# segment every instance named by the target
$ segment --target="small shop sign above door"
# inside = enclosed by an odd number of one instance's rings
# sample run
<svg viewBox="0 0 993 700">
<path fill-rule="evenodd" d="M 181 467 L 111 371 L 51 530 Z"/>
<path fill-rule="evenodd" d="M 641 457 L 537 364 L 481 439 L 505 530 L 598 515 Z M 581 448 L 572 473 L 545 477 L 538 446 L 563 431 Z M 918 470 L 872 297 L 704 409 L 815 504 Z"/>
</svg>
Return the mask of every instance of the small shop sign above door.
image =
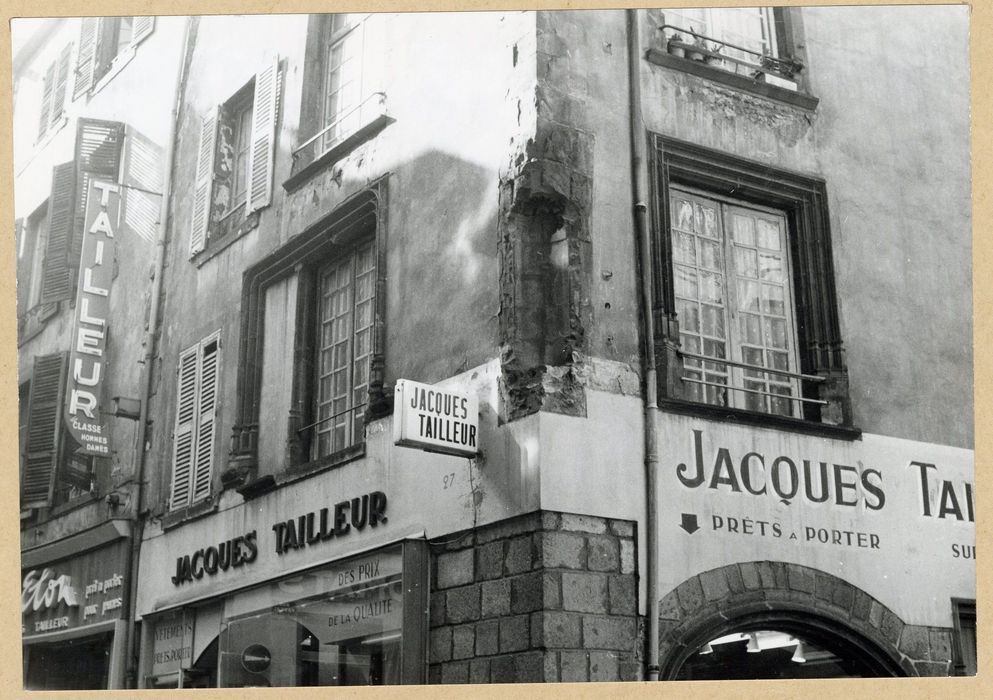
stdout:
<svg viewBox="0 0 993 700">
<path fill-rule="evenodd" d="M 462 456 L 475 456 L 478 452 L 478 423 L 479 409 L 477 397 L 407 380 L 401 379 L 396 384 L 394 410 L 394 444 L 407 447 L 415 447 L 427 451 Z"/>
</svg>

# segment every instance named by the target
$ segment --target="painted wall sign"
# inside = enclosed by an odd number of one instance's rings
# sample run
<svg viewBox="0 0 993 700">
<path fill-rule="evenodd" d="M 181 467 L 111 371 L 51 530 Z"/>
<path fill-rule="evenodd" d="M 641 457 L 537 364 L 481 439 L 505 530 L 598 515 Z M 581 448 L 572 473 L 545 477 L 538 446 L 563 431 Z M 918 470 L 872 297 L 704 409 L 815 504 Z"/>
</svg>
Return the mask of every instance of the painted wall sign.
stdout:
<svg viewBox="0 0 993 700">
<path fill-rule="evenodd" d="M 429 451 L 462 456 L 475 456 L 478 452 L 478 435 L 479 413 L 478 399 L 475 395 L 463 394 L 400 378 L 395 387 L 394 444 L 409 447 L 416 447 Z"/>
<path fill-rule="evenodd" d="M 178 557 L 176 561 L 176 571 L 170 580 L 176 585 L 201 579 L 206 575 L 211 576 L 231 568 L 237 568 L 255 561 L 258 554 L 255 530 L 220 543 L 201 548 L 190 554 Z"/>
<path fill-rule="evenodd" d="M 690 576 L 741 561 L 781 561 L 797 563 L 834 574 L 872 594 L 912 624 L 949 624 L 951 612 L 950 597 L 975 597 L 975 518 L 972 451 L 868 434 L 855 441 L 838 441 L 667 415 L 660 440 L 670 455 L 660 478 L 661 512 L 671 514 L 662 524 L 661 553 L 667 563 L 664 586 L 676 586 Z M 893 585 L 913 580 L 914 586 Z"/>
<path fill-rule="evenodd" d="M 105 377 L 110 293 L 115 259 L 115 236 L 120 214 L 120 186 L 110 182 L 91 179 L 87 193 L 75 319 L 72 335 L 66 396 L 66 419 L 67 427 L 83 453 L 107 457 L 113 449 L 108 425 L 103 419 L 99 406 L 102 385 Z"/>
<path fill-rule="evenodd" d="M 122 573 L 125 569 L 124 555 L 126 551 L 122 541 L 74 558 L 54 562 L 44 567 L 24 572 L 22 578 L 22 635 L 27 638 L 33 635 L 74 628 L 78 626 L 119 618 L 122 614 L 125 579 Z"/>
<path fill-rule="evenodd" d="M 346 536 L 349 532 L 363 530 L 367 524 L 374 528 L 387 521 L 386 511 L 387 497 L 383 492 L 377 491 L 362 496 L 339 502 L 333 508 L 322 508 L 316 512 L 312 512 L 274 524 L 271 528 L 275 534 L 275 549 L 278 556 L 292 549 L 298 549 L 331 539 Z"/>
</svg>

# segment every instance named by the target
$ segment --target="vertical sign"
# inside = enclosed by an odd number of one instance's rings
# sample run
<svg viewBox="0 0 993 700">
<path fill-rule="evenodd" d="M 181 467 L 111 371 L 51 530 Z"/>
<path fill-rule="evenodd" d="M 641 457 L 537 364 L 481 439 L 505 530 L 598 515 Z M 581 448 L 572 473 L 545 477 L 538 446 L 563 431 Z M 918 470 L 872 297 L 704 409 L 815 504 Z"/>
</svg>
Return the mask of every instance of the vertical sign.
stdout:
<svg viewBox="0 0 993 700">
<path fill-rule="evenodd" d="M 100 413 L 99 402 L 106 371 L 106 358 L 110 292 L 115 255 L 115 232 L 119 223 L 120 189 L 118 185 L 107 181 L 91 180 L 87 194 L 75 320 L 73 328 L 66 399 L 66 421 L 68 428 L 84 454 L 109 456 L 111 448 L 109 430 Z"/>
</svg>

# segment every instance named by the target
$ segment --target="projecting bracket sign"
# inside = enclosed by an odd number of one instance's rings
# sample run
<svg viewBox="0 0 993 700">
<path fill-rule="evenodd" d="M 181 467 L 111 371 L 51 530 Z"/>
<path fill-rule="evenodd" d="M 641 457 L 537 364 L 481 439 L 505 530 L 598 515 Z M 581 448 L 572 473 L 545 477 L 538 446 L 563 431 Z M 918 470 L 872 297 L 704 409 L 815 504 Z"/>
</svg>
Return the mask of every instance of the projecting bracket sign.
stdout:
<svg viewBox="0 0 993 700">
<path fill-rule="evenodd" d="M 478 418 L 479 414 L 478 397 L 403 379 L 396 383 L 394 402 L 394 445 L 419 448 L 427 451 L 462 456 L 474 456 L 478 454 Z"/>
</svg>

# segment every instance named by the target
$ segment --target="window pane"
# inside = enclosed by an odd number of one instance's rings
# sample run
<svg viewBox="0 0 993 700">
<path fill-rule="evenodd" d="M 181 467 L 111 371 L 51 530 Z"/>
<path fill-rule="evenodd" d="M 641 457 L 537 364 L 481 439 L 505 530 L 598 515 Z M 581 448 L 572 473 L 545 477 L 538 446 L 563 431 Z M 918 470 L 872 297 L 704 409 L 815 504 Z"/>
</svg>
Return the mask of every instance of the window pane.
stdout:
<svg viewBox="0 0 993 700">
<path fill-rule="evenodd" d="M 751 345 L 763 345 L 762 341 L 760 321 L 760 317 L 753 314 L 743 313 L 740 315 L 739 330 L 741 336 L 740 340 Z"/>
<path fill-rule="evenodd" d="M 701 300 L 718 304 L 723 304 L 723 281 L 720 275 L 704 272 L 700 273 L 700 296 Z"/>
<path fill-rule="evenodd" d="M 673 254 L 674 260 L 679 263 L 684 263 L 690 265 L 696 265 L 695 241 L 694 236 L 678 232 L 674 232 Z"/>
<path fill-rule="evenodd" d="M 674 215 L 672 225 L 676 228 L 689 232 L 693 232 L 693 207 L 691 203 L 684 199 L 675 199 L 673 209 Z"/>
<path fill-rule="evenodd" d="M 782 287 L 769 285 L 762 285 L 763 307 L 762 309 L 764 313 L 780 316 L 785 316 L 785 309 L 784 290 Z"/>
<path fill-rule="evenodd" d="M 688 299 L 699 299 L 699 294 L 697 284 L 697 276 L 695 271 L 689 268 L 678 266 L 676 267 L 675 288 L 676 295 Z"/>
<path fill-rule="evenodd" d="M 756 250 L 734 246 L 736 272 L 739 276 L 748 277 L 753 279 L 758 277 L 758 265 Z"/>
<path fill-rule="evenodd" d="M 759 247 L 777 251 L 781 249 L 780 240 L 780 233 L 778 225 L 774 222 L 772 222 L 759 218 L 757 221 L 758 243 Z"/>
<path fill-rule="evenodd" d="M 786 329 L 786 324 L 784 319 L 770 318 L 765 318 L 765 325 L 766 344 L 777 349 L 785 349 L 787 346 Z"/>
<path fill-rule="evenodd" d="M 695 333 L 700 331 L 700 318 L 699 307 L 697 303 L 678 299 L 676 300 L 678 319 L 682 330 Z"/>
<path fill-rule="evenodd" d="M 725 331 L 723 309 L 716 306 L 702 305 L 703 319 L 703 334 L 722 339 L 725 338 Z"/>
<path fill-rule="evenodd" d="M 760 275 L 763 280 L 770 282 L 783 283 L 782 264 L 782 260 L 781 256 L 771 254 L 759 253 L 759 261 Z"/>
<path fill-rule="evenodd" d="M 700 266 L 705 268 L 722 271 L 722 261 L 721 248 L 719 243 L 706 240 L 700 240 Z"/>
<path fill-rule="evenodd" d="M 753 218 L 741 215 L 736 213 L 732 216 L 733 228 L 733 240 L 737 243 L 748 246 L 754 246 L 755 240 L 753 225 Z"/>
<path fill-rule="evenodd" d="M 711 238 L 718 237 L 717 221 L 716 210 L 713 206 L 697 203 L 695 209 L 695 229 L 697 233 Z"/>
<path fill-rule="evenodd" d="M 761 382 L 746 380 L 744 385 L 746 389 L 753 390 L 746 392 L 742 392 L 745 397 L 745 406 L 748 410 L 765 411 L 766 407 L 765 396 L 761 394 L 751 393 L 754 391 L 765 391 L 765 384 Z"/>
<path fill-rule="evenodd" d="M 758 283 L 744 280 L 738 280 L 738 310 L 757 312 L 759 311 L 759 287 Z"/>
</svg>

